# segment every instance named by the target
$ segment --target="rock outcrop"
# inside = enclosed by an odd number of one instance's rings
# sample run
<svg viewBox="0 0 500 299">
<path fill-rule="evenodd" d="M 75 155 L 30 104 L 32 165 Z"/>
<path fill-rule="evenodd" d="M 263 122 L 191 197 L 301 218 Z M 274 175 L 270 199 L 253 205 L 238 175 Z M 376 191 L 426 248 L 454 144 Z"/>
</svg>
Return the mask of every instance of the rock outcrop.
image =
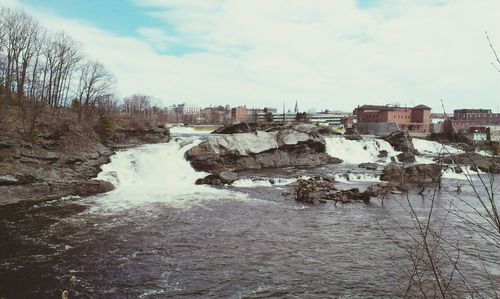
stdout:
<svg viewBox="0 0 500 299">
<path fill-rule="evenodd" d="M 196 170 L 212 172 L 227 170 L 236 171 L 250 169 L 275 168 L 293 166 L 315 166 L 333 163 L 340 163 L 341 161 L 328 155 L 326 151 L 325 141 L 322 135 L 322 128 L 308 124 L 301 125 L 272 128 L 267 131 L 257 131 L 253 133 L 242 133 L 229 135 L 211 136 L 204 142 L 192 148 L 186 152 L 186 158 Z"/>
<path fill-rule="evenodd" d="M 370 170 L 376 170 L 378 168 L 378 164 L 376 163 L 362 163 L 358 165 L 358 167 L 363 168 Z"/>
<path fill-rule="evenodd" d="M 199 185 L 203 184 L 210 185 L 228 185 L 233 183 L 238 177 L 237 173 L 228 171 L 222 171 L 222 172 L 215 174 L 211 174 L 203 178 L 196 180 L 195 184 Z"/>
<path fill-rule="evenodd" d="M 412 140 L 412 138 L 407 131 L 400 131 L 391 133 L 388 137 L 382 138 L 387 141 L 396 151 L 402 151 L 397 157 L 400 162 L 404 162 L 413 163 L 415 162 L 415 155 L 419 153 L 414 147 Z"/>
<path fill-rule="evenodd" d="M 443 163 L 450 164 L 468 165 L 473 169 L 478 169 L 484 172 L 493 173 L 500 173 L 500 157 L 484 156 L 477 153 L 460 153 L 462 154 L 446 155 L 441 158 Z"/>
<path fill-rule="evenodd" d="M 166 142 L 169 141 L 170 135 L 169 129 L 161 125 L 154 125 L 150 124 L 146 125 L 142 124 L 127 124 L 121 126 L 117 128 L 110 134 L 104 140 L 105 144 L 113 148 L 119 148 L 130 147 L 142 144 Z"/>
<path fill-rule="evenodd" d="M 307 180 L 301 179 L 294 183 L 295 189 L 295 197 L 296 201 L 308 204 L 312 204 L 325 203 L 329 201 L 336 203 L 338 202 L 343 203 L 347 203 L 355 201 L 369 201 L 371 197 L 376 195 L 369 191 L 361 192 L 358 188 L 354 188 L 347 190 L 338 190 L 334 185 L 334 180 L 324 177 L 315 177 Z"/>
<path fill-rule="evenodd" d="M 212 134 L 227 134 L 246 133 L 251 133 L 257 131 L 258 127 L 256 123 L 238 123 L 240 124 L 236 124 L 222 127 L 212 132 Z"/>
<path fill-rule="evenodd" d="M 149 127 L 134 128 L 129 126 L 118 126 L 111 134 L 98 134 L 99 130 L 89 126 L 68 122 L 59 125 L 41 127 L 37 135 L 31 141 L 26 141 L 22 136 L 11 131 L 0 135 L 0 169 L 0 204 L 7 204 L 25 200 L 31 200 L 35 201 L 53 199 L 71 195 L 87 196 L 109 191 L 113 189 L 113 185 L 108 182 L 93 179 L 101 170 L 100 166 L 109 162 L 111 156 L 116 148 L 121 148 L 143 143 L 165 142 L 169 136 L 168 129 Z"/>
<path fill-rule="evenodd" d="M 389 163 L 391 164 L 386 165 L 379 180 L 393 182 L 404 184 L 408 183 L 421 184 L 426 184 L 440 181 L 441 177 L 441 167 L 436 164 L 422 164 L 406 166 L 394 163 Z"/>
</svg>

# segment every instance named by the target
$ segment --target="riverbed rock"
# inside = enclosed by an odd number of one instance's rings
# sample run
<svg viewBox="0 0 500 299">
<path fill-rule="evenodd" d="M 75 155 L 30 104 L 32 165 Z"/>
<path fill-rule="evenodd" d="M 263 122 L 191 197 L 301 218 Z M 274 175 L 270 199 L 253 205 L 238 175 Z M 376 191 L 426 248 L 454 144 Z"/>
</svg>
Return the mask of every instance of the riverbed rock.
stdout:
<svg viewBox="0 0 500 299">
<path fill-rule="evenodd" d="M 384 167 L 380 180 L 385 181 L 403 183 L 425 184 L 439 181 L 441 176 L 441 167 L 437 164 L 421 164 L 404 166 L 399 164 L 394 163 L 390 163 Z"/>
<path fill-rule="evenodd" d="M 494 157 L 481 155 L 477 153 L 473 152 L 464 153 L 449 155 L 445 155 L 440 158 L 443 163 L 448 164 L 454 164 L 465 165 L 473 167 L 478 169 L 484 172 L 493 173 L 500 173 L 500 157 L 498 156 Z"/>
<path fill-rule="evenodd" d="M 380 150 L 378 155 L 376 156 L 379 158 L 386 158 L 388 155 L 388 151 L 386 150 Z"/>
<path fill-rule="evenodd" d="M 410 163 L 414 163 L 416 161 L 415 154 L 411 152 L 403 152 L 397 155 L 398 162 Z"/>
<path fill-rule="evenodd" d="M 219 128 L 212 132 L 212 134 L 227 134 L 246 133 L 251 133 L 256 131 L 257 129 L 257 124 L 255 123 L 237 123 L 239 124 L 235 124 L 226 126 Z"/>
<path fill-rule="evenodd" d="M 195 184 L 199 185 L 203 184 L 210 185 L 227 185 L 231 184 L 236 180 L 238 176 L 237 173 L 228 171 L 222 171 L 222 172 L 215 174 L 211 174 L 203 178 L 196 180 Z"/>
<path fill-rule="evenodd" d="M 378 168 L 378 164 L 376 163 L 362 163 L 358 165 L 358 167 L 363 168 L 370 170 L 376 170 Z"/>
<path fill-rule="evenodd" d="M 359 188 L 354 188 L 346 190 L 339 190 L 334 186 L 335 182 L 334 180 L 326 177 L 315 177 L 308 179 L 301 179 L 292 185 L 295 187 L 295 197 L 296 201 L 308 204 L 314 204 L 325 203 L 329 201 L 336 203 L 347 203 L 355 201 L 369 201 L 371 197 L 375 195 L 375 194 L 369 191 L 360 192 Z"/>
<path fill-rule="evenodd" d="M 399 161 L 402 162 L 411 163 L 415 162 L 415 155 L 419 153 L 414 147 L 412 140 L 412 138 L 407 131 L 397 131 L 399 132 L 394 132 L 387 136 L 383 138 L 385 140 L 397 151 L 403 152 L 397 156 Z"/>
<path fill-rule="evenodd" d="M 227 170 L 236 171 L 250 169 L 275 168 L 293 166 L 315 166 L 333 163 L 338 163 L 342 161 L 332 157 L 326 153 L 325 141 L 320 132 L 320 128 L 316 126 L 307 124 L 274 128 L 267 131 L 257 131 L 253 133 L 241 133 L 229 135 L 210 136 L 207 140 L 187 151 L 185 157 L 196 170 L 212 172 Z"/>
</svg>

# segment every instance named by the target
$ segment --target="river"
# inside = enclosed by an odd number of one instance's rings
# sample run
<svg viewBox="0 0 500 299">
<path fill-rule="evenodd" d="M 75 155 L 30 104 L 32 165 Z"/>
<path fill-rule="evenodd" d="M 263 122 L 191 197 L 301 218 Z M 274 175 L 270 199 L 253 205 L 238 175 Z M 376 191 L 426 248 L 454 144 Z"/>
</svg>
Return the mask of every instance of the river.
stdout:
<svg viewBox="0 0 500 299">
<path fill-rule="evenodd" d="M 402 235 L 401 228 L 412 228 L 414 222 L 407 212 L 408 202 L 402 194 L 383 201 L 374 199 L 368 203 L 307 206 L 281 196 L 286 184 L 298 177 L 335 172 L 341 187 L 363 187 L 377 180 L 377 173 L 361 172 L 349 164 L 311 169 L 290 169 L 246 174 L 247 178 L 236 182 L 234 186 L 219 188 L 194 185 L 194 181 L 206 174 L 194 171 L 183 158 L 184 152 L 201 141 L 200 136 L 179 136 L 169 143 L 143 146 L 118 152 L 98 177 L 115 183 L 117 189 L 109 193 L 84 199 L 70 198 L 36 204 L 22 203 L 0 207 L 0 298 L 60 298 L 62 290 L 69 290 L 70 298 L 326 298 L 401 297 L 406 287 L 403 270 L 408 266 L 407 253 L 386 235 L 402 236 L 402 242 L 409 241 Z M 438 222 L 448 215 L 445 208 L 454 200 L 456 187 L 462 185 L 461 198 L 470 198 L 470 203 L 477 207 L 466 181 L 451 174 L 437 193 L 434 216 Z M 424 216 L 430 207 L 433 190 L 429 189 L 422 196 L 412 195 L 409 200 L 419 215 Z M 449 217 L 447 221 L 452 228 L 460 224 L 460 219 Z M 452 240 L 461 240 L 461 235 L 450 235 Z M 76 276 L 76 284 L 70 284 L 70 276 Z M 488 282 L 478 282 L 479 286 L 489 287 Z M 267 179 L 272 177 L 277 183 L 273 185 Z"/>
</svg>

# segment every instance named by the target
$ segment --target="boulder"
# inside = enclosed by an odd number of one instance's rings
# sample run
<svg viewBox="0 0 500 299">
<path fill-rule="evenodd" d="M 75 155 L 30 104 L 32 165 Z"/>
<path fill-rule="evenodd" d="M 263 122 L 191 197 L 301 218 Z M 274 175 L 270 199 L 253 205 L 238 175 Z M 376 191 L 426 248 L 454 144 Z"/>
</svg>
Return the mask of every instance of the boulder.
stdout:
<svg viewBox="0 0 500 299">
<path fill-rule="evenodd" d="M 378 168 L 378 164 L 376 163 L 362 163 L 358 165 L 358 167 L 363 168 L 370 170 L 376 170 Z"/>
<path fill-rule="evenodd" d="M 328 178 L 320 177 L 315 177 L 307 180 L 301 179 L 296 182 L 295 195 L 296 195 L 295 199 L 300 202 L 310 204 L 325 203 L 329 198 L 330 194 L 337 190 L 334 186 L 334 180 Z"/>
<path fill-rule="evenodd" d="M 307 204 L 312 204 L 325 203 L 329 201 L 335 202 L 346 203 L 356 201 L 369 201 L 374 194 L 367 191 L 361 193 L 358 188 L 354 188 L 347 190 L 338 190 L 334 185 L 334 180 L 326 177 L 314 177 L 307 180 L 303 179 L 298 180 L 294 185 L 295 187 L 295 200 Z"/>
<path fill-rule="evenodd" d="M 269 131 L 257 131 L 253 133 L 242 133 L 227 135 L 210 136 L 207 140 L 187 151 L 185 157 L 196 170 L 212 172 L 227 170 L 235 171 L 249 169 L 275 168 L 293 166 L 315 166 L 333 163 L 340 163 L 341 161 L 328 155 L 326 151 L 325 140 L 321 135 L 317 126 L 306 124 L 273 128 Z"/>
<path fill-rule="evenodd" d="M 363 139 L 363 138 L 360 134 L 354 133 L 356 134 L 344 134 L 343 137 L 347 140 L 353 140 L 358 141 Z"/>
<path fill-rule="evenodd" d="M 412 138 L 407 131 L 398 131 L 392 133 L 384 138 L 387 142 L 397 151 L 403 152 L 397 156 L 399 162 L 411 163 L 415 163 L 415 155 L 419 153 L 414 147 L 412 140 Z"/>
<path fill-rule="evenodd" d="M 476 167 L 480 170 L 484 172 L 493 173 L 500 173 L 500 157 L 496 156 L 497 157 L 485 156 L 481 155 L 477 153 L 471 152 L 458 154 L 450 155 L 446 155 L 440 158 L 443 163 L 449 164 L 470 165 L 472 170 Z"/>
<path fill-rule="evenodd" d="M 416 153 L 412 140 L 412 138 L 409 134 L 408 131 L 396 131 L 398 132 L 394 132 L 387 136 L 382 139 L 386 140 L 396 151 Z"/>
<path fill-rule="evenodd" d="M 441 175 L 441 167 L 436 164 L 420 164 L 414 165 L 404 166 L 394 163 L 389 163 L 383 170 L 383 172 L 380 178 L 383 181 L 395 182 L 404 184 L 407 183 L 426 184 L 440 181 Z"/>
<path fill-rule="evenodd" d="M 416 161 L 415 154 L 411 152 L 403 152 L 397 155 L 398 162 L 410 163 L 414 163 Z"/>
<path fill-rule="evenodd" d="M 376 156 L 379 158 L 386 158 L 388 155 L 388 151 L 386 150 L 380 150 L 378 155 Z"/>
<path fill-rule="evenodd" d="M 238 124 L 237 124 L 226 126 L 219 128 L 212 132 L 212 134 L 226 134 L 245 133 L 251 133 L 256 131 L 258 126 L 254 123 L 240 123 Z"/>
<path fill-rule="evenodd" d="M 196 180 L 195 184 L 199 185 L 203 184 L 210 185 L 226 185 L 231 184 L 236 180 L 238 176 L 237 173 L 232 172 L 228 171 L 223 171 L 217 174 L 211 174 L 203 178 Z"/>
</svg>

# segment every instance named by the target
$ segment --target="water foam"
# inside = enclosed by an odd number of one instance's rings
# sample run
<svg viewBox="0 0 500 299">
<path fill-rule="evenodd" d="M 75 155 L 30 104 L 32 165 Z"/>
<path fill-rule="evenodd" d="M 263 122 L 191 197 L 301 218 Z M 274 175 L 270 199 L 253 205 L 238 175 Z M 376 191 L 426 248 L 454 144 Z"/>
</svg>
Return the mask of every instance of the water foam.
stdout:
<svg viewBox="0 0 500 299">
<path fill-rule="evenodd" d="M 171 127 L 169 130 L 172 135 L 203 135 L 208 134 L 215 130 L 217 128 L 215 127 L 210 126 L 204 127 L 188 127 L 174 126 L 176 127 Z"/>
<path fill-rule="evenodd" d="M 449 145 L 445 145 L 435 141 L 431 141 L 417 138 L 413 138 L 412 141 L 415 147 L 421 155 L 436 156 L 443 154 L 456 154 L 463 153 L 463 151 L 455 147 Z"/>
<path fill-rule="evenodd" d="M 365 137 L 360 140 L 348 140 L 343 137 L 334 137 L 326 138 L 326 147 L 327 153 L 333 157 L 341 159 L 348 164 L 357 164 L 371 162 L 378 162 L 387 163 L 391 161 L 391 157 L 396 156 L 400 152 L 395 151 L 389 143 L 383 140 L 371 137 Z M 383 158 L 377 157 L 383 149 L 388 152 L 387 157 Z"/>
<path fill-rule="evenodd" d="M 205 199 L 247 197 L 242 193 L 214 188 L 207 186 L 193 184 L 197 179 L 204 177 L 208 173 L 195 171 L 184 157 L 184 153 L 192 147 L 200 143 L 199 139 L 178 138 L 175 142 L 148 145 L 122 151 L 113 156 L 110 163 L 102 166 L 102 171 L 96 178 L 114 183 L 116 189 L 102 197 L 102 202 L 123 206 L 140 204 L 146 202 L 169 202 L 175 204 L 184 204 L 194 200 Z"/>
</svg>

